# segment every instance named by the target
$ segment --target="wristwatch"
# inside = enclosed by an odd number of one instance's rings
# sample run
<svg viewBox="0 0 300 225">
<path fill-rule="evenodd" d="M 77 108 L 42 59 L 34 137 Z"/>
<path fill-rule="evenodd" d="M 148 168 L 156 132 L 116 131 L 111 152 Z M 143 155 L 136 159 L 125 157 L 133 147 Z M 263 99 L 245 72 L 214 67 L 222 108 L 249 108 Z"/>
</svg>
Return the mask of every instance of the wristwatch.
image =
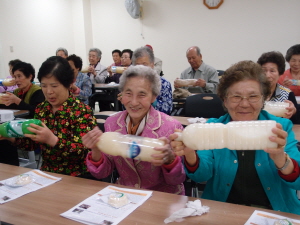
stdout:
<svg viewBox="0 0 300 225">
<path fill-rule="evenodd" d="M 278 168 L 275 164 L 276 168 L 280 171 L 284 171 L 282 170 L 286 169 L 289 164 L 291 160 L 288 154 L 285 152 L 286 157 L 286 161 L 282 168 Z"/>
</svg>

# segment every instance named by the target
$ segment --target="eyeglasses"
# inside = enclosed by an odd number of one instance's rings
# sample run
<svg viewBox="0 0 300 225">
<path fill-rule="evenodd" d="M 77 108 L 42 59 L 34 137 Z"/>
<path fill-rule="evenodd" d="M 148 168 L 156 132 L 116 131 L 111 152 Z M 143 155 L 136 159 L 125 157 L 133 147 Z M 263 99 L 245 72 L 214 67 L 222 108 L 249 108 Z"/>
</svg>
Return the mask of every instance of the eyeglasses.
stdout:
<svg viewBox="0 0 300 225">
<path fill-rule="evenodd" d="M 237 95 L 233 95 L 231 96 L 227 96 L 227 98 L 228 98 L 230 102 L 235 103 L 240 103 L 243 99 L 247 99 L 249 103 L 255 103 L 261 100 L 262 99 L 262 95 L 257 95 L 243 96 Z"/>
</svg>

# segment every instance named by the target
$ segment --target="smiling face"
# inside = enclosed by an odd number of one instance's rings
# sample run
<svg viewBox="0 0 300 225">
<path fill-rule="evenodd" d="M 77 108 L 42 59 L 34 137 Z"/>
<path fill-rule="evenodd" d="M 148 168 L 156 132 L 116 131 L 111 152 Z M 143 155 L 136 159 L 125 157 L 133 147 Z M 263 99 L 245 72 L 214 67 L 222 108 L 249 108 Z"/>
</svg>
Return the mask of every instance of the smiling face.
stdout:
<svg viewBox="0 0 300 225">
<path fill-rule="evenodd" d="M 47 101 L 52 105 L 53 111 L 54 112 L 56 112 L 59 107 L 67 100 L 69 96 L 69 92 L 68 88 L 64 87 L 54 76 L 46 76 L 42 78 L 41 83 L 41 87 L 44 95 Z"/>
<path fill-rule="evenodd" d="M 230 96 L 236 96 L 234 95 L 246 97 L 258 95 L 262 95 L 261 88 L 260 90 L 260 85 L 257 81 L 251 80 L 244 80 L 246 81 L 242 81 L 235 83 L 228 88 L 227 92 L 227 96 L 224 101 L 224 104 L 228 111 L 233 121 L 242 121 L 257 120 L 260 112 L 263 106 L 263 98 L 262 98 L 258 101 L 254 103 L 250 103 L 247 99 L 244 99 L 238 103 L 234 103 L 230 100 Z"/>
<path fill-rule="evenodd" d="M 133 124 L 134 125 L 135 125 L 140 122 L 147 113 L 149 111 L 151 104 L 155 101 L 156 97 L 156 96 L 153 95 L 150 82 L 147 80 L 141 77 L 131 77 L 133 78 L 128 78 L 122 92 L 122 103 L 125 107 L 128 113 Z"/>
<path fill-rule="evenodd" d="M 90 51 L 89 54 L 89 63 L 92 65 L 96 65 L 101 58 L 99 57 L 98 56 L 97 52 L 93 51 Z"/>
<path fill-rule="evenodd" d="M 292 56 L 289 62 L 290 68 L 293 73 L 299 73 L 300 71 L 300 55 L 292 55 Z"/>
<path fill-rule="evenodd" d="M 115 64 L 119 64 L 121 62 L 121 58 L 118 52 L 116 52 L 112 54 L 113 60 Z"/>
<path fill-rule="evenodd" d="M 18 87 L 19 88 L 24 91 L 28 89 L 28 88 L 31 84 L 32 75 L 31 75 L 27 78 L 24 74 L 24 73 L 19 70 L 16 70 L 13 75 L 12 77 L 15 78 L 16 84 Z"/>
</svg>

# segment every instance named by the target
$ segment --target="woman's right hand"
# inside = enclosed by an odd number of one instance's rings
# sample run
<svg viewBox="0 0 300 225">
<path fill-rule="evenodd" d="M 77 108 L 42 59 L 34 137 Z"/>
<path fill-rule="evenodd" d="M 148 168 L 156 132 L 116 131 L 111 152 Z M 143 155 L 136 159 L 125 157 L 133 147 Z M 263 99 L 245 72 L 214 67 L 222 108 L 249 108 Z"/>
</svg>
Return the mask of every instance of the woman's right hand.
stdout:
<svg viewBox="0 0 300 225">
<path fill-rule="evenodd" d="M 99 143 L 100 137 L 103 133 L 98 127 L 95 127 L 94 129 L 90 131 L 82 137 L 82 142 L 84 146 L 92 150 L 92 157 L 93 161 L 99 161 L 101 158 L 101 152 L 99 148 L 97 146 L 98 141 Z"/>
</svg>

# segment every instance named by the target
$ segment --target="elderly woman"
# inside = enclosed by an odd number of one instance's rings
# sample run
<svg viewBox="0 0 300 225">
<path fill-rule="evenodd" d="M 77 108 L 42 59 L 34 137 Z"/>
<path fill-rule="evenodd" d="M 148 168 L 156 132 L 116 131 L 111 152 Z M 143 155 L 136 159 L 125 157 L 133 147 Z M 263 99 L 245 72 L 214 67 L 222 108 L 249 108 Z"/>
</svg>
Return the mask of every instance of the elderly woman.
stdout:
<svg viewBox="0 0 300 225">
<path fill-rule="evenodd" d="M 13 60 L 9 61 L 8 65 L 9 67 L 9 73 L 10 75 L 6 77 L 8 78 L 12 78 L 13 75 L 12 70 L 13 66 L 14 66 L 18 63 L 22 61 L 18 59 Z M 8 92 L 12 92 L 17 88 L 19 87 L 16 85 L 12 85 L 14 86 L 7 86 L 9 87 L 4 86 L 0 86 L 0 93 L 8 91 Z"/>
<path fill-rule="evenodd" d="M 89 51 L 89 62 L 90 64 L 88 68 L 88 72 L 87 74 L 90 78 L 93 84 L 98 83 L 105 83 L 105 80 L 108 74 L 107 69 L 106 67 L 100 64 L 100 62 L 102 54 L 101 50 L 97 48 L 91 48 Z"/>
<path fill-rule="evenodd" d="M 221 149 L 216 149 L 205 151 L 197 151 L 187 148 L 181 141 L 175 141 L 177 134 L 170 135 L 171 145 L 177 155 L 184 155 L 185 159 L 184 162 L 187 175 L 193 180 L 197 182 L 207 181 L 202 197 L 206 199 L 253 206 L 260 206 L 265 208 L 298 214 L 300 214 L 300 202 L 297 198 L 296 191 L 300 186 L 299 168 L 300 158 L 300 154 L 296 146 L 297 141 L 292 130 L 292 124 L 290 120 L 274 116 L 266 112 L 261 110 L 266 99 L 270 94 L 270 85 L 259 64 L 249 61 L 242 61 L 232 66 L 226 70 L 218 87 L 218 95 L 223 101 L 229 113 L 219 118 L 208 120 L 208 123 L 221 123 L 226 124 L 231 121 L 272 120 L 277 122 L 277 126 L 271 130 L 278 137 L 270 137 L 270 140 L 278 144 L 278 148 L 268 148 L 262 150 L 252 151 Z"/>
<path fill-rule="evenodd" d="M 129 49 L 124 49 L 121 53 L 121 67 L 129 67 L 131 65 L 132 61 L 131 62 L 133 51 Z M 120 77 L 123 75 L 119 73 L 111 74 L 113 73 L 109 73 L 109 76 L 107 77 L 105 82 L 108 83 L 112 82 L 119 83 Z"/>
<path fill-rule="evenodd" d="M 290 66 L 290 69 L 286 70 L 279 80 L 278 83 L 290 89 L 294 92 L 295 96 L 300 96 L 300 85 L 296 83 L 298 83 L 300 79 L 300 44 L 298 44 L 293 46 L 288 49 L 285 57 Z"/>
<path fill-rule="evenodd" d="M 108 118 L 105 123 L 105 131 L 114 131 L 123 134 L 128 134 L 152 138 L 160 138 L 165 141 L 165 146 L 155 149 L 163 152 L 152 155 L 153 159 L 151 163 L 118 156 L 113 156 L 103 153 L 96 145 L 102 133 L 97 127 L 83 137 L 83 144 L 87 147 L 92 149 L 87 158 L 87 166 L 92 175 L 98 178 L 103 178 L 109 176 L 115 168 L 120 176 L 117 182 L 123 185 L 160 191 L 177 194 L 184 194 L 183 182 L 185 179 L 185 175 L 181 161 L 179 157 L 174 155 L 168 143 L 167 137 L 173 132 L 175 128 L 182 128 L 180 123 L 167 115 L 156 110 L 151 106 L 160 92 L 160 78 L 154 70 L 149 67 L 141 66 L 130 66 L 123 74 L 120 79 L 120 84 L 119 88 L 122 93 L 122 102 L 126 110 Z"/>
<path fill-rule="evenodd" d="M 92 84 L 90 79 L 87 75 L 80 72 L 82 68 L 82 59 L 74 54 L 69 56 L 68 57 L 67 59 L 74 73 L 75 81 L 71 86 L 70 91 L 79 99 L 86 104 L 88 104 L 88 99 L 89 97 L 92 93 Z"/>
<path fill-rule="evenodd" d="M 12 70 L 13 78 L 15 78 L 16 84 L 19 87 L 12 92 L 14 93 L 6 92 L 7 95 L 2 96 L 2 101 L 5 106 L 1 106 L 1 108 L 17 109 L 22 110 L 29 110 L 30 115 L 28 116 L 32 118 L 35 109 L 38 104 L 44 101 L 45 97 L 40 87 L 32 83 L 35 77 L 35 71 L 32 65 L 28 63 L 23 62 L 19 62 L 14 66 Z"/>
<path fill-rule="evenodd" d="M 66 59 L 68 57 L 68 53 L 67 49 L 61 47 L 57 49 L 56 52 L 56 56 L 59 56 Z"/>
<path fill-rule="evenodd" d="M 297 114 L 297 102 L 294 93 L 290 89 L 283 86 L 277 83 L 280 77 L 285 71 L 285 61 L 283 55 L 279 52 L 272 51 L 272 52 L 263 53 L 258 60 L 258 64 L 260 64 L 271 85 L 271 93 L 266 99 L 267 101 L 280 102 L 285 102 L 289 103 L 289 107 L 287 107 L 287 111 L 284 117 L 290 119 L 294 123 L 299 123 L 298 118 L 300 118 L 299 111 Z"/>
<path fill-rule="evenodd" d="M 82 145 L 81 137 L 96 126 L 96 122 L 89 107 L 69 93 L 69 89 L 73 82 L 74 78 L 74 74 L 67 60 L 57 56 L 54 56 L 47 59 L 42 65 L 38 74 L 38 78 L 41 84 L 42 90 L 46 98 L 44 102 L 38 105 L 35 111 L 34 118 L 42 121 L 42 126 L 32 124 L 28 129 L 35 134 L 24 135 L 29 138 L 7 138 L 11 141 L 20 149 L 27 150 L 32 150 L 40 148 L 43 159 L 41 170 L 51 172 L 64 174 L 73 176 L 88 177 L 89 175 L 85 163 L 86 156 L 89 150 Z"/>
</svg>

